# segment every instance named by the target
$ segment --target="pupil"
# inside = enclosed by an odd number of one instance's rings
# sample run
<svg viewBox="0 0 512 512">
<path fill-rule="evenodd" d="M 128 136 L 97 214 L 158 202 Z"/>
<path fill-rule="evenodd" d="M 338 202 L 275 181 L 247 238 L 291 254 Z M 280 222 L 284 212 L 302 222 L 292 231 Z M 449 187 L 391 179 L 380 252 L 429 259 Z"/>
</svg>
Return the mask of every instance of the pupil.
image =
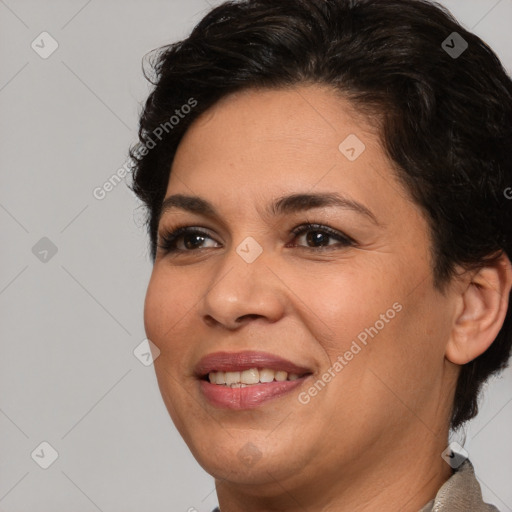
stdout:
<svg viewBox="0 0 512 512">
<path fill-rule="evenodd" d="M 202 242 L 204 242 L 204 237 L 200 235 L 188 235 L 188 236 L 184 238 L 185 245 L 187 249 L 192 249 L 196 248 L 197 245 L 201 245 Z M 199 243 L 197 244 L 191 243 L 187 243 L 187 241 L 189 241 L 194 238 L 196 239 L 200 239 Z"/>
<path fill-rule="evenodd" d="M 307 236 L 307 241 L 313 243 L 313 244 L 322 243 L 322 241 L 326 242 L 328 240 L 324 240 L 324 239 L 329 237 L 325 234 L 320 232 L 309 232 Z"/>
</svg>

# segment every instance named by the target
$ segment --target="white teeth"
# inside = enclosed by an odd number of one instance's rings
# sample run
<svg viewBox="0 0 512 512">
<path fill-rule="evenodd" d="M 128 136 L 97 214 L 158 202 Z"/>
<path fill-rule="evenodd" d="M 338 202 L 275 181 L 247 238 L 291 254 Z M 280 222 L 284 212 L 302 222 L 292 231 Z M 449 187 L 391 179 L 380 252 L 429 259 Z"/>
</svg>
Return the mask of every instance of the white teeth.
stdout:
<svg viewBox="0 0 512 512">
<path fill-rule="evenodd" d="M 241 382 L 245 384 L 257 384 L 259 381 L 259 373 L 258 369 L 254 368 L 252 369 L 246 370 L 242 372 L 241 373 Z"/>
<path fill-rule="evenodd" d="M 283 381 L 287 380 L 288 374 L 287 372 L 283 371 L 276 371 L 275 374 L 275 380 L 278 381 Z"/>
<path fill-rule="evenodd" d="M 235 384 L 236 383 L 240 383 L 241 372 L 226 372 L 225 375 L 225 381 L 227 385 Z"/>
<path fill-rule="evenodd" d="M 232 388 L 237 387 L 244 387 L 261 383 L 267 383 L 275 381 L 282 382 L 288 380 L 296 380 L 301 377 L 297 374 L 292 373 L 288 374 L 286 371 L 278 370 L 277 371 L 266 368 L 260 369 L 254 368 L 238 372 L 221 372 L 210 372 L 208 375 L 209 381 L 214 384 L 225 385 Z"/>
<path fill-rule="evenodd" d="M 275 371 L 270 369 L 261 369 L 259 373 L 259 377 L 260 382 L 264 383 L 268 383 L 273 381 L 275 376 Z"/>
</svg>

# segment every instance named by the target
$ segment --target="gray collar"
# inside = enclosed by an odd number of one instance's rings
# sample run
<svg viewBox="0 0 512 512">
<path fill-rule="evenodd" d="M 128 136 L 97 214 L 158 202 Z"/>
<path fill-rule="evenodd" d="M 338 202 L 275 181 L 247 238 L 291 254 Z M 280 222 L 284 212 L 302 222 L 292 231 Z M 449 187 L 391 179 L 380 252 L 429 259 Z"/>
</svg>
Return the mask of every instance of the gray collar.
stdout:
<svg viewBox="0 0 512 512">
<path fill-rule="evenodd" d="M 470 461 L 468 458 L 440 488 L 435 498 L 426 504 L 419 512 L 500 512 L 494 505 L 487 504 L 483 501 L 480 486 L 475 476 L 473 466 Z"/>
</svg>

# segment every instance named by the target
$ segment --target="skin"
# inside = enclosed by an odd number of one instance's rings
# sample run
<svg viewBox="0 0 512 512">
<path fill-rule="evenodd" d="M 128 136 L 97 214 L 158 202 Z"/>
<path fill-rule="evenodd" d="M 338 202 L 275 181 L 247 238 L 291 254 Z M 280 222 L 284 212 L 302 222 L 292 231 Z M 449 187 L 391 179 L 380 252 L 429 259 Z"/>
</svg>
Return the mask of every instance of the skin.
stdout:
<svg viewBox="0 0 512 512">
<path fill-rule="evenodd" d="M 380 143 L 376 128 L 329 88 L 318 85 L 303 85 L 288 89 L 243 91 L 224 98 L 192 124 L 179 146 L 172 168 L 166 194 L 198 195 L 216 207 L 218 217 L 208 217 L 178 209 L 169 210 L 160 218 L 159 237 L 179 224 L 198 227 L 209 234 L 203 240 L 191 235 L 180 238 L 177 245 L 183 252 L 158 251 L 147 292 L 144 315 L 147 336 L 161 351 L 154 366 L 162 396 L 172 419 L 199 464 L 215 478 L 221 512 L 302 511 L 419 511 L 453 473 L 441 456 L 446 446 L 454 389 L 461 365 L 480 355 L 491 344 L 503 323 L 512 280 L 509 260 L 473 273 L 463 273 L 441 293 L 433 284 L 430 236 L 426 219 L 398 181 Z M 217 409 L 203 397 L 192 369 L 200 358 L 215 351 L 259 350 L 269 352 L 311 369 L 313 373 L 297 390 L 250 410 Z M 263 209 L 277 198 L 295 193 L 334 192 L 364 205 L 378 221 L 347 208 L 321 207 L 275 217 Z M 308 390 L 348 349 L 361 332 L 375 324 L 397 302 L 403 307 L 307 404 L 299 403 L 298 394 Z M 318 229 L 294 236 L 291 229 L 309 222 L 320 224 L 353 238 L 354 245 L 344 245 L 328 235 L 319 238 Z M 350 133 L 365 143 L 365 150 L 352 162 L 337 148 Z M 242 259 L 235 249 L 250 235 L 264 250 L 252 264 Z"/>
</svg>

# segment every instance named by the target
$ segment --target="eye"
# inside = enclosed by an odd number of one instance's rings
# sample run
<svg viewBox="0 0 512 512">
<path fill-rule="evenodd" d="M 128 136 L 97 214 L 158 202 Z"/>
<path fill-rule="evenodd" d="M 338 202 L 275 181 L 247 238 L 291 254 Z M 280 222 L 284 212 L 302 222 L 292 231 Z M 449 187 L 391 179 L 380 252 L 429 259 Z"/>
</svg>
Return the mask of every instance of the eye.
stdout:
<svg viewBox="0 0 512 512">
<path fill-rule="evenodd" d="M 207 233 L 196 228 L 184 226 L 186 227 L 180 227 L 172 231 L 164 231 L 160 236 L 161 240 L 157 247 L 161 248 L 165 253 L 182 252 L 190 252 L 194 250 L 201 249 L 201 245 L 205 242 L 205 239 L 213 240 Z M 178 247 L 182 239 L 184 248 Z"/>
<path fill-rule="evenodd" d="M 207 240 L 217 243 L 209 234 L 195 227 L 188 226 L 185 226 L 170 230 L 163 231 L 159 236 L 160 241 L 158 247 L 163 250 L 166 254 L 173 253 L 183 253 L 196 251 L 202 249 L 209 248 L 204 245 Z M 295 238 L 300 238 L 304 236 L 307 244 L 312 244 L 308 247 L 300 244 L 297 246 L 318 251 L 351 246 L 355 245 L 355 241 L 347 236 L 326 226 L 309 223 L 298 227 L 291 231 Z M 329 244 L 330 239 L 336 240 L 338 244 Z M 208 247 L 216 247 L 214 244 Z"/>
<path fill-rule="evenodd" d="M 326 250 L 323 248 L 333 249 L 355 245 L 355 241 L 342 233 L 325 226 L 317 224 L 306 224 L 297 227 L 292 231 L 296 238 L 301 238 L 305 235 L 305 240 L 307 244 L 313 244 L 313 247 L 303 246 L 307 249 Z M 338 241 L 338 244 L 329 244 L 329 238 Z"/>
</svg>

